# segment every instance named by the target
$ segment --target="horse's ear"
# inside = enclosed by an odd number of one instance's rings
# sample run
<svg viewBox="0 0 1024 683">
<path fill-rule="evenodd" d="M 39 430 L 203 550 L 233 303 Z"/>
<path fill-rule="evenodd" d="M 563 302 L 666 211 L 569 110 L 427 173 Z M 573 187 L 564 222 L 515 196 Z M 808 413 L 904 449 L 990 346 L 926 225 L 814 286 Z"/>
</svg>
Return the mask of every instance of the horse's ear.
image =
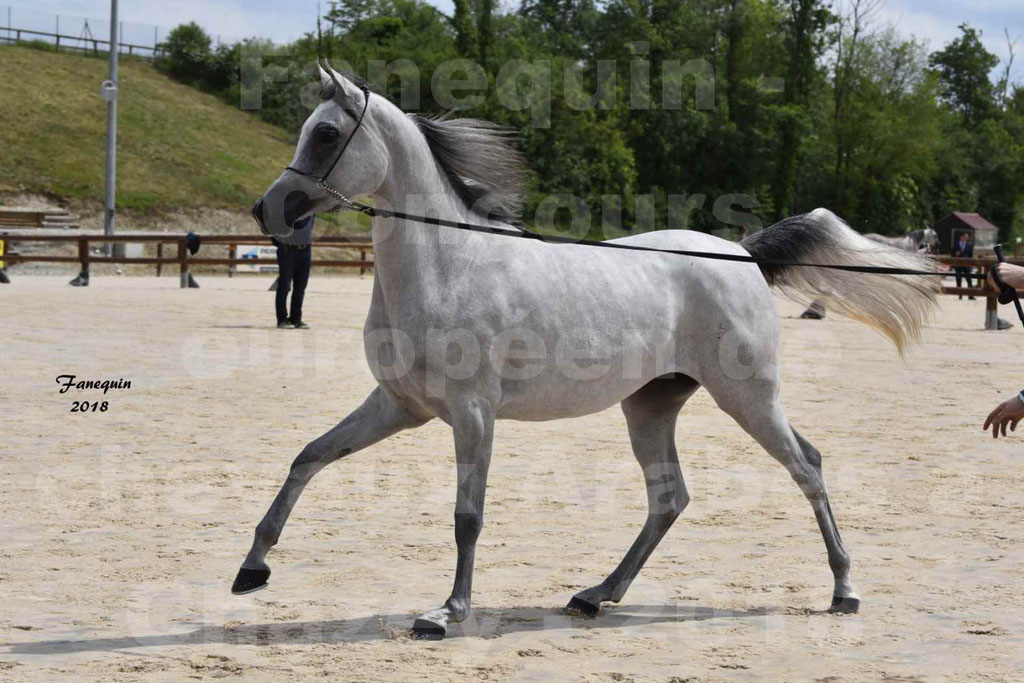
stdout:
<svg viewBox="0 0 1024 683">
<path fill-rule="evenodd" d="M 318 56 L 317 61 L 317 65 L 320 77 L 321 87 L 320 100 L 325 101 L 333 99 L 339 90 L 340 86 L 335 77 L 333 70 L 329 68 L 325 70 Z"/>
<path fill-rule="evenodd" d="M 360 101 L 359 97 L 360 89 L 342 74 L 338 72 L 332 67 L 327 59 L 323 60 L 327 68 L 327 72 L 335 92 L 332 92 L 332 96 L 340 96 L 341 98 L 350 102 L 356 102 Z"/>
<path fill-rule="evenodd" d="M 316 62 L 321 84 L 322 89 L 326 88 L 332 84 L 332 79 L 330 74 L 326 71 L 321 63 L 320 59 L 318 56 Z"/>
</svg>

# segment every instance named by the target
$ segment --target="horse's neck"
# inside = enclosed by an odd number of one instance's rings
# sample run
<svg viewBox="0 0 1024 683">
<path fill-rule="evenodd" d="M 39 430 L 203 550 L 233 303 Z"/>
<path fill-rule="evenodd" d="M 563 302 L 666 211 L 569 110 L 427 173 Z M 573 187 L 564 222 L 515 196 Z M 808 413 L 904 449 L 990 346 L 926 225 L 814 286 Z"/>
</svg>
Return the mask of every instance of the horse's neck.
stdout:
<svg viewBox="0 0 1024 683">
<path fill-rule="evenodd" d="M 445 286 L 446 279 L 458 274 L 451 264 L 461 258 L 472 258 L 472 251 L 481 247 L 481 241 L 470 233 L 464 233 L 412 221 L 379 218 L 374 220 L 373 231 L 376 270 L 381 278 L 382 285 L 396 294 L 399 289 L 405 292 L 416 290 L 434 291 Z M 412 215 L 422 215 L 456 221 L 489 223 L 468 209 L 443 176 L 426 142 L 411 123 L 392 138 L 388 177 L 378 193 L 381 204 L 388 208 Z"/>
</svg>

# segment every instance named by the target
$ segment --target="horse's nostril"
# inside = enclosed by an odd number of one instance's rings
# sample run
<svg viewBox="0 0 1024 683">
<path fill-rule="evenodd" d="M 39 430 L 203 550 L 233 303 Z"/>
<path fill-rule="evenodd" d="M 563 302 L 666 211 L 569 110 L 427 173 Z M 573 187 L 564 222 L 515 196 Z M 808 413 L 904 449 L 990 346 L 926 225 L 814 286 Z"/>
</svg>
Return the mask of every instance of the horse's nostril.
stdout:
<svg viewBox="0 0 1024 683">
<path fill-rule="evenodd" d="M 296 220 L 301 216 L 308 211 L 312 203 L 308 195 L 304 192 L 298 190 L 294 190 L 287 195 L 284 201 L 283 212 L 283 219 L 288 226 L 293 226 Z"/>
</svg>

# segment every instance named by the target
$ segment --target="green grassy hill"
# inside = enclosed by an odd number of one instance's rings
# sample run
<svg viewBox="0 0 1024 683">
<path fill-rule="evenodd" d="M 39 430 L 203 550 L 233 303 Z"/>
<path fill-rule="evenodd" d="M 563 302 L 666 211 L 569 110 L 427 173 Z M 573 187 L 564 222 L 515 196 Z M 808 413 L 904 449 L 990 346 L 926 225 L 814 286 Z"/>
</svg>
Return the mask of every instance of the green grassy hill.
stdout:
<svg viewBox="0 0 1024 683">
<path fill-rule="evenodd" d="M 249 206 L 290 161 L 295 146 L 286 132 L 216 98 L 170 80 L 147 63 L 136 60 L 124 60 L 120 70 L 118 169 L 118 207 L 131 209 L 240 208 Z M 9 189 L 52 195 L 66 199 L 103 201 L 106 104 L 99 96 L 100 83 L 107 77 L 107 60 L 6 45 L 0 48 L 0 184 Z"/>
</svg>

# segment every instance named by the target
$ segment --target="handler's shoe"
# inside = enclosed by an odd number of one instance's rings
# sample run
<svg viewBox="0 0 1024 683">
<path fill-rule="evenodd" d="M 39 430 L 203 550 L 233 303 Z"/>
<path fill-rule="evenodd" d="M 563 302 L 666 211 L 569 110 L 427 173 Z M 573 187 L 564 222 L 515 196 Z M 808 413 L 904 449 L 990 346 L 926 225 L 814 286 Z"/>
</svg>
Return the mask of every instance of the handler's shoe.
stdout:
<svg viewBox="0 0 1024 683">
<path fill-rule="evenodd" d="M 284 321 L 277 323 L 277 329 L 293 329 L 295 326 L 291 322 L 287 321 Z"/>
<path fill-rule="evenodd" d="M 308 329 L 311 327 L 303 321 L 296 321 L 292 323 L 293 327 L 297 329 Z"/>
</svg>

